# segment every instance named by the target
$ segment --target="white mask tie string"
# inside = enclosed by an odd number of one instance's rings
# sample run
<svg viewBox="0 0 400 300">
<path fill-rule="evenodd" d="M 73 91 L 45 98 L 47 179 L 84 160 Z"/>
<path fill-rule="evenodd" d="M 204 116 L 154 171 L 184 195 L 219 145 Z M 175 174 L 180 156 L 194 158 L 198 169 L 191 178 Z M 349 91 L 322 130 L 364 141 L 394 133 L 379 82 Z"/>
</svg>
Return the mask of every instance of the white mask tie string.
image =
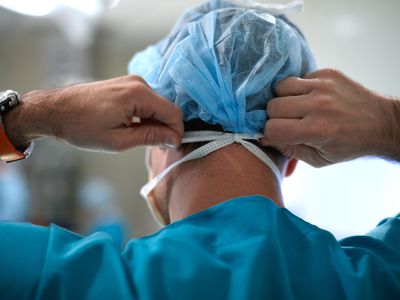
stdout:
<svg viewBox="0 0 400 300">
<path fill-rule="evenodd" d="M 179 160 L 172 164 L 157 176 L 155 177 L 144 186 L 142 188 L 140 192 L 143 197 L 147 200 L 150 193 L 158 184 L 161 181 L 174 169 L 185 162 L 198 159 L 229 145 L 236 143 L 240 144 L 266 164 L 272 171 L 278 180 L 281 181 L 282 177 L 280 170 L 267 154 L 266 154 L 257 146 L 246 140 L 254 140 L 258 141 L 264 135 L 260 134 L 253 135 L 245 134 L 239 134 L 210 131 L 195 131 L 193 132 L 186 132 L 182 141 L 183 144 L 209 141 L 211 142 L 191 152 Z"/>
</svg>

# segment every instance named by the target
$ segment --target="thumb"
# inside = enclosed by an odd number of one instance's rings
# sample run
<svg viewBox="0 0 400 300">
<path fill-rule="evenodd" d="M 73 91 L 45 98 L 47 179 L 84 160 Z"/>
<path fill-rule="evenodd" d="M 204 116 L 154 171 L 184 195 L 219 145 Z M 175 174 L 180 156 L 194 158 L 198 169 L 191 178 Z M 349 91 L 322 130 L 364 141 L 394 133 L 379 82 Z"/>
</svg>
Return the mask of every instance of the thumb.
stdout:
<svg viewBox="0 0 400 300">
<path fill-rule="evenodd" d="M 177 148 L 181 145 L 182 137 L 174 130 L 169 127 L 160 125 L 144 125 L 136 128 L 135 136 L 139 139 L 141 145 L 152 145 L 156 146 L 159 145 L 166 146 L 170 148 Z"/>
<path fill-rule="evenodd" d="M 164 125 L 158 124 L 147 124 L 131 128 L 120 129 L 124 131 L 119 138 L 124 140 L 123 144 L 123 148 L 126 149 L 141 145 L 165 146 L 171 148 L 178 148 L 181 144 L 182 136 L 172 129 Z"/>
</svg>

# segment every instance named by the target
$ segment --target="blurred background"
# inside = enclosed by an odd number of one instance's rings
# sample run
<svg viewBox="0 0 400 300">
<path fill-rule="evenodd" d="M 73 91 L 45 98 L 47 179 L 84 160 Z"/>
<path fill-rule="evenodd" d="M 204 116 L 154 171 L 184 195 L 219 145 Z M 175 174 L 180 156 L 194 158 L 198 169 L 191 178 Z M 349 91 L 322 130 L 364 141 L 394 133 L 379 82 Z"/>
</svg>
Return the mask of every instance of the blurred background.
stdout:
<svg viewBox="0 0 400 300">
<path fill-rule="evenodd" d="M 134 53 L 166 35 L 184 9 L 203 2 L 199 0 L 123 0 L 119 1 L 95 0 L 0 0 L 0 90 L 14 89 L 22 93 L 37 89 L 58 87 L 74 83 L 105 79 L 126 74 L 126 65 Z M 85 234 L 102 227 L 120 241 L 133 237 L 140 237 L 151 233 L 158 229 L 139 193 L 140 187 L 146 182 L 147 176 L 143 161 L 144 148 L 135 149 L 119 155 L 113 155 L 83 152 L 58 142 L 42 140 L 36 143 L 36 148 L 30 159 L 21 163 L 0 166 L 0 220 L 27 221 L 45 225 L 52 222 Z M 399 58 L 400 48 L 400 1 L 394 0 L 305 0 L 305 12 L 288 16 L 304 31 L 320 66 L 338 68 L 368 87 L 387 95 L 400 96 Z M 374 158 L 367 158 L 322 169 L 313 169 L 302 162 L 293 176 L 284 182 L 284 191 L 287 208 L 302 218 L 332 232 L 339 238 L 369 231 L 383 218 L 400 212 L 400 166 Z"/>
</svg>

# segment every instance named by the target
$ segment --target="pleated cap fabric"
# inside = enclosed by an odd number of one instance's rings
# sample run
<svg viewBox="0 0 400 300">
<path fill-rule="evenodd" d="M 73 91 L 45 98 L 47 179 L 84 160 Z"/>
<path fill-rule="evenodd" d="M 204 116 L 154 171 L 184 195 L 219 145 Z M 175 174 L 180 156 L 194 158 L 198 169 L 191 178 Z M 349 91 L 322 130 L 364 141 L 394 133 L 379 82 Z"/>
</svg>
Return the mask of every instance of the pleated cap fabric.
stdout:
<svg viewBox="0 0 400 300">
<path fill-rule="evenodd" d="M 242 5 L 232 1 L 213 0 L 184 13 L 170 34 L 160 42 L 135 55 L 128 66 L 129 73 L 142 76 L 156 92 L 173 102 L 182 109 L 185 121 L 199 119 L 210 124 L 220 124 L 226 132 L 255 134 L 262 133 L 267 118 L 266 107 L 268 100 L 274 97 L 274 89 L 279 81 L 290 76 L 301 77 L 317 68 L 315 60 L 308 45 L 299 29 L 284 16 L 277 16 L 258 6 Z"/>
</svg>

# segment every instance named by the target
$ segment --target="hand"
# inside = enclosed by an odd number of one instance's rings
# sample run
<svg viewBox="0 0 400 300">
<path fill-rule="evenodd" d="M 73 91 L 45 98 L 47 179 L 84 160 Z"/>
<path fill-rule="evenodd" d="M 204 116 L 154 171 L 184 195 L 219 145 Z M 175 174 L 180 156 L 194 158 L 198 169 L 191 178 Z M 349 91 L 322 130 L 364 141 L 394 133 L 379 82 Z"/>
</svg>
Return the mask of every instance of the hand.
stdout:
<svg viewBox="0 0 400 300">
<path fill-rule="evenodd" d="M 180 145 L 183 133 L 183 123 L 181 110 L 169 101 L 156 94 L 141 77 L 131 76 L 125 76 L 110 80 L 76 85 L 59 89 L 35 91 L 22 96 L 22 103 L 6 115 L 5 124 L 6 133 L 15 146 L 26 144 L 33 139 L 41 137 L 54 137 L 60 139 L 80 148 L 114 152 L 119 152 L 140 145 L 162 145 L 176 148 Z M 141 119 L 140 123 L 133 122 L 133 116 Z"/>
<path fill-rule="evenodd" d="M 400 112 L 398 100 L 386 98 L 369 90 L 337 71 L 329 69 L 325 69 L 310 74 L 303 79 L 293 77 L 282 80 L 278 86 L 277 91 L 278 98 L 273 99 L 269 102 L 267 110 L 269 117 L 265 127 L 265 138 L 261 141 L 262 145 L 275 147 L 288 157 L 293 157 L 304 161 L 315 167 L 319 167 L 350 160 L 361 156 L 370 155 L 384 156 L 394 159 L 400 159 Z"/>
</svg>

